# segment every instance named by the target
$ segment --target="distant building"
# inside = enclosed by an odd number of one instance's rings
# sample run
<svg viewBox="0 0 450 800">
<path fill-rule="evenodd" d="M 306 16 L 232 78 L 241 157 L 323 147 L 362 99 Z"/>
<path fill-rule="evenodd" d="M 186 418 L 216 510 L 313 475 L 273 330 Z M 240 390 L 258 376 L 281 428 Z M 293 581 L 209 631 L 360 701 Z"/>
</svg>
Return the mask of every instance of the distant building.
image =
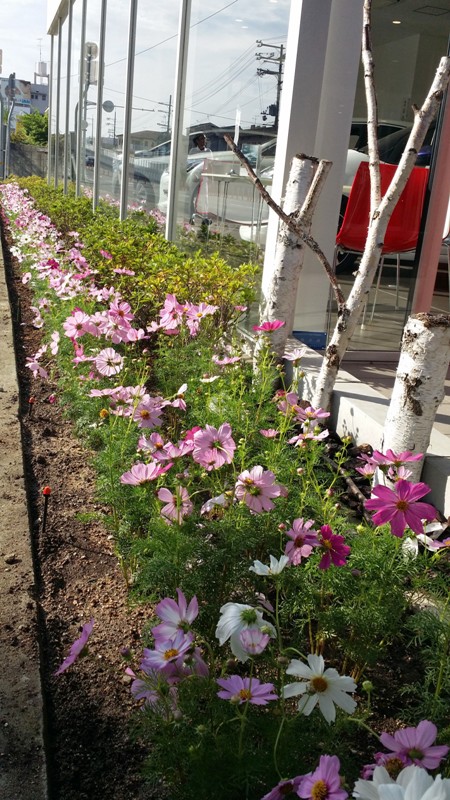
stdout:
<svg viewBox="0 0 450 800">
<path fill-rule="evenodd" d="M 36 83 L 32 83 L 31 86 L 31 111 L 38 110 L 42 114 L 44 114 L 48 107 L 48 87 L 46 84 Z"/>
<path fill-rule="evenodd" d="M 171 137 L 170 134 L 164 136 L 160 131 L 142 130 L 142 131 L 131 132 L 131 145 L 132 151 L 150 149 L 161 142 Z M 121 134 L 116 137 L 119 148 L 122 146 L 123 139 L 123 135 Z"/>
<path fill-rule="evenodd" d="M 0 77 L 0 93 L 2 98 L 4 109 L 9 109 L 12 91 L 14 94 L 14 98 L 15 102 L 13 111 L 11 117 L 11 129 L 15 130 L 16 124 L 16 119 L 22 115 L 30 113 L 31 107 L 31 82 L 15 79 L 15 88 L 11 90 L 9 78 Z"/>
</svg>

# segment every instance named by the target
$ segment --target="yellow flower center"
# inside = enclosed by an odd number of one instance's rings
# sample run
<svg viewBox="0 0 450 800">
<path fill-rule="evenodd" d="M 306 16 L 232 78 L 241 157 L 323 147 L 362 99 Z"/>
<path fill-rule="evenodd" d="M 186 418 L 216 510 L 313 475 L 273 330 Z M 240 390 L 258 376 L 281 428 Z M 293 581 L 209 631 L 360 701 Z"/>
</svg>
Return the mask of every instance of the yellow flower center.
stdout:
<svg viewBox="0 0 450 800">
<path fill-rule="evenodd" d="M 385 762 L 384 766 L 390 777 L 396 780 L 399 774 L 404 768 L 404 764 L 401 759 L 394 756 L 389 759 Z"/>
<path fill-rule="evenodd" d="M 142 419 L 148 419 L 150 416 L 150 414 L 148 410 L 142 410 L 140 413 Z"/>
<path fill-rule="evenodd" d="M 325 800 L 328 796 L 329 792 L 327 784 L 323 779 L 316 781 L 311 790 L 311 796 L 312 800 Z"/>
<path fill-rule="evenodd" d="M 403 500 L 398 500 L 396 504 L 396 508 L 400 511 L 405 511 L 408 509 L 409 505 L 407 501 Z"/>
<path fill-rule="evenodd" d="M 168 661 L 169 660 L 177 656 L 179 652 L 177 649 L 173 648 L 169 649 L 164 652 L 164 659 Z"/>
<path fill-rule="evenodd" d="M 320 693 L 325 692 L 328 688 L 328 682 L 324 677 L 320 676 L 316 676 L 311 680 L 310 684 L 314 690 L 316 692 Z"/>
<path fill-rule="evenodd" d="M 239 698 L 244 701 L 246 701 L 250 700 L 251 696 L 251 691 L 248 689 L 241 689 L 238 693 Z"/>
</svg>

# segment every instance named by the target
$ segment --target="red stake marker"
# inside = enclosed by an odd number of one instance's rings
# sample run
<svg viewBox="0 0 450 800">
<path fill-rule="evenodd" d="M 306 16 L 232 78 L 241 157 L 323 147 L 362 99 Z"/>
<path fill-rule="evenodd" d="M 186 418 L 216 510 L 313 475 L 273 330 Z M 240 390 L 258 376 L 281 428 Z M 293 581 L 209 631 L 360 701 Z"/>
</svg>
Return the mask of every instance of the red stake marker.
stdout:
<svg viewBox="0 0 450 800">
<path fill-rule="evenodd" d="M 49 486 L 45 486 L 42 491 L 44 498 L 44 506 L 43 515 L 42 528 L 42 532 L 45 532 L 47 519 L 47 515 L 49 498 L 51 493 L 51 489 Z"/>
<path fill-rule="evenodd" d="M 28 401 L 29 405 L 29 416 L 31 417 L 33 409 L 33 406 L 35 402 L 35 398 L 34 396 L 30 396 Z"/>
</svg>

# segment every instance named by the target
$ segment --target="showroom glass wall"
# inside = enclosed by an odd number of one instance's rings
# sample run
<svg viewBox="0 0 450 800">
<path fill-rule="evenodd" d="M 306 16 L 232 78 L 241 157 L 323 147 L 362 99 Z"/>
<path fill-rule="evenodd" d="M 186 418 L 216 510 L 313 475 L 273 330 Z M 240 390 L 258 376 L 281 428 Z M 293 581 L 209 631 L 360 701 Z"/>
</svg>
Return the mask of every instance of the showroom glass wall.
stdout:
<svg viewBox="0 0 450 800">
<path fill-rule="evenodd" d="M 375 0 L 374 5 L 372 33 L 379 118 L 383 122 L 404 127 L 404 133 L 399 132 L 379 141 L 380 159 L 397 164 L 405 146 L 407 134 L 413 121 L 413 104 L 420 107 L 431 85 L 440 59 L 447 54 L 450 31 L 450 3 L 420 4 L 407 0 L 403 3 L 390 5 Z M 350 350 L 365 350 L 398 351 L 406 318 L 411 312 L 414 286 L 417 274 L 418 253 L 411 252 L 401 256 L 398 274 L 395 259 L 389 259 L 383 268 L 378 289 L 376 281 L 370 293 L 365 316 L 352 341 Z M 442 247 L 431 311 L 448 313 L 448 249 Z M 429 170 L 437 143 L 438 121 L 432 124 L 416 163 Z M 337 268 L 342 288 L 348 292 L 352 284 L 354 271 L 359 259 L 348 255 Z M 355 100 L 354 119 L 366 119 L 366 108 L 362 70 L 360 70 Z M 329 320 L 330 328 L 336 318 L 334 308 Z M 427 216 L 425 204 L 423 219 Z"/>
<path fill-rule="evenodd" d="M 289 25 L 290 0 L 213 0 L 206 10 L 199 0 L 172 0 L 164 5 L 137 3 L 129 137 L 127 196 L 127 204 L 166 213 L 170 186 L 179 183 L 173 195 L 173 222 L 168 231 L 171 238 L 186 239 L 186 223 L 191 227 L 189 237 L 202 236 L 210 247 L 217 245 L 216 233 L 232 236 L 242 257 L 248 257 L 247 242 L 255 242 L 263 253 L 267 229 L 267 211 L 234 156 L 224 147 L 223 134 L 226 129 L 236 136 L 267 187 L 271 185 L 280 94 L 282 87 L 286 37 Z M 87 72 L 87 58 L 95 63 L 101 28 L 101 0 L 75 0 L 69 49 L 69 0 L 61 0 L 61 26 L 53 25 L 54 36 L 52 130 L 59 133 L 70 153 L 65 171 L 61 146 L 51 164 L 51 180 L 78 179 L 78 191 L 92 190 L 97 169 L 99 194 L 119 201 L 124 164 L 122 155 L 125 117 L 130 4 L 109 0 L 106 14 L 103 94 L 100 102 L 94 67 Z M 381 119 L 405 125 L 411 120 L 410 103 L 421 103 L 441 55 L 446 52 L 450 13 L 416 13 L 412 0 L 402 2 L 400 24 L 394 25 L 392 9 L 375 0 L 373 32 Z M 385 270 L 372 322 L 361 327 L 352 346 L 358 349 L 398 349 L 406 309 L 411 260 L 401 272 L 401 292 L 397 295 L 392 268 Z M 315 291 L 316 306 L 306 292 L 299 292 L 296 327 L 321 333 L 334 318 L 326 306 L 326 291 Z M 181 7 L 188 7 L 185 35 L 186 53 L 180 92 L 175 87 L 179 16 Z M 356 120 L 366 117 L 362 81 L 358 83 L 354 114 Z M 194 152 L 194 135 L 200 132 L 206 133 L 209 152 Z M 342 285 L 350 288 L 354 263 L 351 270 L 342 269 Z M 178 142 L 178 160 L 171 161 L 171 141 Z M 178 101 L 177 130 L 173 131 L 175 97 Z M 308 270 L 318 270 L 305 264 L 303 275 L 311 287 Z M 311 150 L 299 140 L 295 152 Z M 379 340 L 389 330 L 390 343 Z M 80 85 L 80 65 L 86 70 Z M 318 146 L 316 155 L 328 157 Z"/>
<path fill-rule="evenodd" d="M 270 186 L 279 99 L 282 79 L 290 0 L 264 0 L 263 15 L 260 0 L 224 4 L 222 0 L 209 4 L 207 9 L 197 0 L 191 3 L 183 103 L 178 115 L 181 146 L 179 163 L 180 189 L 176 201 L 174 239 L 180 236 L 191 221 L 199 230 L 204 220 L 213 223 L 211 230 L 231 233 L 240 242 L 241 236 L 263 245 L 267 211 L 223 139 L 224 131 L 236 137 L 266 184 Z M 178 0 L 164 5 L 137 3 L 127 193 L 128 207 L 142 207 L 165 214 L 167 206 L 180 4 Z M 57 162 L 52 148 L 51 181 L 74 180 L 80 192 L 93 189 L 98 109 L 97 79 L 102 0 L 73 0 L 69 55 L 70 2 L 62 3 L 61 36 L 54 35 L 52 130 L 60 140 Z M 119 204 L 123 169 L 123 144 L 129 24 L 129 4 L 108 1 L 106 19 L 99 186 L 100 196 L 110 196 Z M 208 136 L 207 149 L 214 151 L 211 166 L 200 153 L 190 155 L 196 133 L 202 131 Z M 70 154 L 64 169 L 64 146 Z M 58 58 L 62 65 L 58 82 Z M 55 99 L 59 90 L 59 105 Z"/>
</svg>

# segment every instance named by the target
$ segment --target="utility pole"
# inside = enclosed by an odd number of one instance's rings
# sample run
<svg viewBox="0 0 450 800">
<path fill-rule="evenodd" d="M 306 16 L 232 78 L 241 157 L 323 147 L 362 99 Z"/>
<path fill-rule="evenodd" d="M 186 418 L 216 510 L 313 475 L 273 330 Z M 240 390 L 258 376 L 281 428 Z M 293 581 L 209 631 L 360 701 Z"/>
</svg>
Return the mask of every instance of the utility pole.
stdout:
<svg viewBox="0 0 450 800">
<path fill-rule="evenodd" d="M 169 97 L 169 103 L 159 101 L 157 104 L 162 105 L 167 107 L 167 119 L 165 123 L 157 123 L 161 127 L 165 127 L 166 134 L 170 134 L 171 124 L 172 102 L 172 94 Z"/>
<path fill-rule="evenodd" d="M 278 125 L 280 105 L 281 91 L 283 80 L 283 66 L 285 58 L 285 50 L 283 45 L 268 45 L 259 40 L 256 43 L 258 47 L 270 47 L 279 51 L 277 56 L 274 51 L 267 53 L 263 53 L 257 52 L 255 55 L 257 60 L 267 63 L 273 63 L 278 64 L 278 69 L 274 70 L 259 68 L 257 70 L 257 76 L 271 75 L 275 76 L 277 80 L 276 103 L 269 105 L 268 110 L 262 113 L 265 115 L 274 116 L 274 129 L 278 132 Z"/>
</svg>

